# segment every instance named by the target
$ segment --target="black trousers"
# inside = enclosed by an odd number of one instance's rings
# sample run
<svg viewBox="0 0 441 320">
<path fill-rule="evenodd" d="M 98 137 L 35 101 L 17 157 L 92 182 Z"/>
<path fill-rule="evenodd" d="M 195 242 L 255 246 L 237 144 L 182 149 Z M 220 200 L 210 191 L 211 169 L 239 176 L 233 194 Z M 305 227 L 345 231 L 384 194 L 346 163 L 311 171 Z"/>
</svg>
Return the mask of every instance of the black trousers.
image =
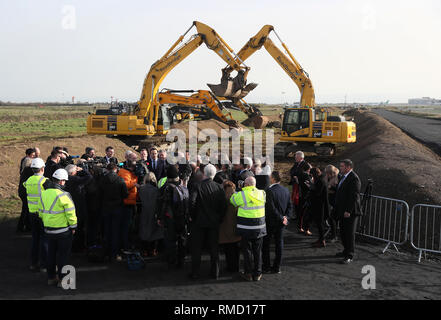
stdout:
<svg viewBox="0 0 441 320">
<path fill-rule="evenodd" d="M 45 235 L 47 239 L 48 243 L 47 271 L 48 279 L 54 279 L 57 273 L 60 280 L 63 278 L 62 274 L 62 270 L 63 266 L 67 265 L 71 253 L 72 243 L 72 232 L 73 231 L 69 230 L 65 232 L 60 234 L 47 234 Z M 56 272 L 56 266 L 58 270 Z"/>
<path fill-rule="evenodd" d="M 256 239 L 250 239 L 242 238 L 241 243 L 241 248 L 244 259 L 244 272 L 247 274 L 251 274 L 256 277 L 262 274 L 262 253 L 263 237 Z"/>
<path fill-rule="evenodd" d="M 209 251 L 210 255 L 210 261 L 211 265 L 210 272 L 211 276 L 217 277 L 219 274 L 219 229 L 217 228 L 205 228 L 194 226 L 191 231 L 191 249 L 192 263 L 192 271 L 193 275 L 199 275 L 201 262 L 202 249 L 204 245 L 208 246 Z"/>
<path fill-rule="evenodd" d="M 102 220 L 103 222 L 101 208 L 99 207 L 96 199 L 96 195 L 88 195 L 86 199 L 87 209 L 86 238 L 86 242 L 88 247 L 95 245 L 99 242 L 99 239 L 102 239 L 104 231 L 102 225 Z"/>
<path fill-rule="evenodd" d="M 26 195 L 20 195 L 20 198 L 22 202 L 22 208 L 20 217 L 17 225 L 17 229 L 18 231 L 31 230 L 31 222 L 29 218 L 29 209 Z"/>
<path fill-rule="evenodd" d="M 232 243 L 226 243 L 221 245 L 225 255 L 226 265 L 226 270 L 229 272 L 239 272 L 240 250 L 240 242 L 236 242 Z"/>
<path fill-rule="evenodd" d="M 270 252 L 270 247 L 271 239 L 274 238 L 275 244 L 275 256 L 274 261 L 272 267 L 274 269 L 279 269 L 281 265 L 283 246 L 284 248 L 283 236 L 284 226 L 275 226 L 271 227 L 267 227 L 267 235 L 263 239 L 262 255 L 263 261 L 263 270 L 267 270 L 271 269 Z"/>
<path fill-rule="evenodd" d="M 357 226 L 358 218 L 357 216 L 352 216 L 348 218 L 341 218 L 340 223 L 341 240 L 344 248 L 343 255 L 344 253 L 345 258 L 349 258 L 353 259 L 354 254 L 355 250 L 355 234 Z"/>
<path fill-rule="evenodd" d="M 176 229 L 176 225 L 172 219 L 167 218 L 164 223 L 165 227 L 164 232 L 165 258 L 169 266 L 170 267 L 174 265 L 181 267 L 183 266 L 186 254 L 186 237 L 185 232 L 181 231 L 179 233 Z"/>
</svg>

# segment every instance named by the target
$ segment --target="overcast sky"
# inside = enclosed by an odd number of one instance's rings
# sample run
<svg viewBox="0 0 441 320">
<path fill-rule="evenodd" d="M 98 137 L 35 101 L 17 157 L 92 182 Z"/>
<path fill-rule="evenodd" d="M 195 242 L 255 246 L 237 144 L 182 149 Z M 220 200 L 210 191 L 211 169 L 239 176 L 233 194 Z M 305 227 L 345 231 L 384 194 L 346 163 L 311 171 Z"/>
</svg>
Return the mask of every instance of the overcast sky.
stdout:
<svg viewBox="0 0 441 320">
<path fill-rule="evenodd" d="M 134 1 L 96 0 L 90 1 L 0 0 L 0 101 L 67 101 L 73 96 L 80 101 L 110 101 L 110 96 L 129 101 L 139 100 L 143 81 L 152 63 L 159 59 L 173 43 L 196 20 L 206 23 L 217 31 L 236 52 L 266 24 L 271 24 L 312 79 L 318 102 L 343 102 L 346 95 L 348 102 L 361 102 L 376 101 L 407 102 L 407 98 L 428 96 L 441 99 L 441 0 L 410 0 L 363 1 L 325 0 L 303 1 L 292 0 L 252 1 L 245 0 L 201 1 Z M 246 64 L 252 67 L 247 80 L 260 84 L 246 99 L 250 102 L 282 103 L 299 101 L 299 93 L 297 87 L 263 48 L 249 58 Z M 225 63 L 203 44 L 167 76 L 161 87 L 177 89 L 207 89 L 206 83 L 218 83 Z M 271 39 L 278 44 L 277 39 L 273 33 Z"/>
</svg>

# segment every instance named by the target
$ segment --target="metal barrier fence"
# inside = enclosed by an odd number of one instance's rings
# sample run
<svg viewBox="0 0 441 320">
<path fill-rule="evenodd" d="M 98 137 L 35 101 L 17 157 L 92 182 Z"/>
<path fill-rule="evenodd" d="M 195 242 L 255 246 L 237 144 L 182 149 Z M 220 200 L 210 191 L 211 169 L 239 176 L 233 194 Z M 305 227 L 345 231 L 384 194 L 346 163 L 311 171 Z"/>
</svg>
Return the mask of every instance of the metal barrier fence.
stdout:
<svg viewBox="0 0 441 320">
<path fill-rule="evenodd" d="M 410 238 L 411 246 L 419 252 L 418 262 L 421 262 L 422 252 L 429 252 L 441 254 L 441 206 L 418 204 L 413 207 L 411 213 L 411 225 Z"/>
<path fill-rule="evenodd" d="M 386 247 L 383 250 L 383 254 L 392 245 L 398 251 L 397 245 L 401 245 L 408 241 L 409 208 L 409 206 L 405 201 L 372 195 L 367 197 L 364 201 L 363 215 L 359 221 L 357 230 L 358 230 L 357 234 L 387 243 Z"/>
</svg>

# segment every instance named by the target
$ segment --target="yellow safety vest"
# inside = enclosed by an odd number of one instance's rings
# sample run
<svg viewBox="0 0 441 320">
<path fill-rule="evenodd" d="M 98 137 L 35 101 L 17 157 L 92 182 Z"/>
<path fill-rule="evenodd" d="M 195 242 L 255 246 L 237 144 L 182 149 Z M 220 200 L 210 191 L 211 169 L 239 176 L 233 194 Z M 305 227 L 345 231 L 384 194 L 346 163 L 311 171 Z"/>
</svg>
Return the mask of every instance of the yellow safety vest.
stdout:
<svg viewBox="0 0 441 320">
<path fill-rule="evenodd" d="M 45 232 L 55 234 L 61 233 L 67 231 L 71 228 L 75 228 L 77 225 L 77 219 L 74 204 L 69 193 L 55 188 L 43 190 L 41 203 L 39 206 L 39 215 L 43 222 L 45 228 Z"/>
<path fill-rule="evenodd" d="M 26 189 L 27 195 L 27 200 L 28 204 L 29 212 L 34 213 L 38 213 L 38 207 L 41 201 L 41 194 L 44 189 L 42 185 L 46 182 L 47 178 L 41 175 L 35 174 L 27 179 L 23 184 L 23 185 Z"/>
<path fill-rule="evenodd" d="M 242 191 L 234 193 L 230 198 L 230 202 L 236 207 L 238 207 L 237 220 L 237 230 L 239 235 L 252 238 L 259 238 L 266 235 L 265 210 L 265 206 L 266 196 L 265 191 L 257 189 L 255 186 L 247 186 L 242 189 Z"/>
<path fill-rule="evenodd" d="M 166 183 L 167 179 L 167 177 L 164 177 L 160 179 L 158 184 L 158 188 L 160 188 Z"/>
</svg>

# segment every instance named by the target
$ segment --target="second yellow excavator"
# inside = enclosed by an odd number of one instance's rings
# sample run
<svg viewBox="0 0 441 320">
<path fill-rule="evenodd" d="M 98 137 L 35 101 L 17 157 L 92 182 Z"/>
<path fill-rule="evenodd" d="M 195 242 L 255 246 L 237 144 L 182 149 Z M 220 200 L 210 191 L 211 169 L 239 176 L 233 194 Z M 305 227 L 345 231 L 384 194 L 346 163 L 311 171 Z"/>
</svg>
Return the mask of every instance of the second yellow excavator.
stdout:
<svg viewBox="0 0 441 320">
<path fill-rule="evenodd" d="M 329 116 L 328 112 L 323 108 L 316 107 L 315 102 L 315 95 L 313 86 L 308 74 L 297 61 L 271 25 L 265 25 L 257 34 L 248 41 L 238 53 L 236 58 L 236 62 L 244 63 L 251 55 L 261 48 L 264 47 L 271 56 L 287 74 L 299 89 L 300 95 L 300 107 L 291 107 L 285 108 L 282 123 L 280 142 L 275 145 L 275 156 L 284 157 L 297 150 L 311 151 L 321 155 L 334 155 L 337 143 L 352 143 L 356 142 L 356 126 L 354 122 L 347 121 L 341 116 Z M 273 32 L 281 43 L 287 54 L 287 55 L 279 49 L 269 37 L 270 32 Z M 233 70 L 229 65 L 222 70 L 224 78 L 228 77 L 229 72 Z M 216 95 L 223 93 L 216 90 L 217 88 L 212 86 L 211 88 Z"/>
</svg>

